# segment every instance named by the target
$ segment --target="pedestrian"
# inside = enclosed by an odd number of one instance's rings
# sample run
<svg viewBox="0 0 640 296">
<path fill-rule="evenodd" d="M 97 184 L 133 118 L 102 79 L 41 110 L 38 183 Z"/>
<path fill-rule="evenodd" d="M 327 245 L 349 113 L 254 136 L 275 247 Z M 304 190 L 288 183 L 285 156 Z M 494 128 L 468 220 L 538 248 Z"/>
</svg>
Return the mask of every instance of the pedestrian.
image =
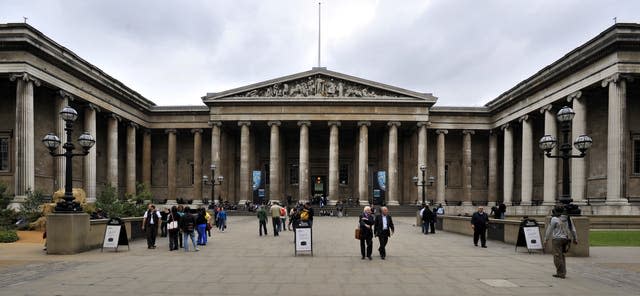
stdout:
<svg viewBox="0 0 640 296">
<path fill-rule="evenodd" d="M 178 237 L 179 247 L 182 248 L 183 248 L 183 232 L 181 227 L 179 227 L 178 233 Z M 181 220 L 184 215 L 184 208 L 182 205 L 178 205 L 177 211 L 179 216 L 177 221 L 181 221 Z"/>
<path fill-rule="evenodd" d="M 553 210 L 552 215 L 553 215 L 547 228 L 546 228 L 544 241 L 545 245 L 549 239 L 552 238 L 552 250 L 554 258 L 554 264 L 556 268 L 556 274 L 552 275 L 555 277 L 564 279 L 566 276 L 566 268 L 565 253 L 569 250 L 571 242 L 578 245 L 578 240 L 575 227 L 563 206 L 556 206 Z"/>
<path fill-rule="evenodd" d="M 159 223 L 161 216 L 159 212 L 158 212 L 153 204 L 148 204 L 148 210 L 144 213 L 143 217 L 142 230 L 147 232 L 146 233 L 148 249 L 155 249 L 157 245 L 155 245 L 158 228 Z"/>
<path fill-rule="evenodd" d="M 210 237 L 211 237 L 212 220 L 212 216 L 207 209 L 206 211 L 205 209 L 205 218 L 207 222 L 206 227 L 207 236 Z"/>
<path fill-rule="evenodd" d="M 389 212 L 387 207 L 381 207 L 381 215 L 375 219 L 375 228 L 374 226 L 375 235 L 378 237 L 380 246 L 378 250 L 379 250 L 380 256 L 383 261 L 386 257 L 386 247 L 389 237 L 393 234 L 394 230 L 394 226 L 392 218 Z"/>
<path fill-rule="evenodd" d="M 370 206 L 365 206 L 363 212 L 359 217 L 360 241 L 360 247 L 362 258 L 360 259 L 364 260 L 365 256 L 371 260 L 372 248 L 373 226 L 375 222 L 375 218 L 372 213 Z M 365 244 L 366 246 L 366 254 L 365 251 Z"/>
<path fill-rule="evenodd" d="M 167 218 L 168 229 L 169 241 L 170 251 L 178 250 L 179 246 L 178 239 L 179 230 L 179 226 L 180 217 L 176 206 L 172 206 Z"/>
<path fill-rule="evenodd" d="M 273 228 L 274 236 L 279 236 L 280 215 L 280 213 L 281 208 L 276 201 L 271 207 L 270 209 L 272 220 L 272 224 Z"/>
<path fill-rule="evenodd" d="M 266 237 L 268 235 L 267 230 L 267 225 L 266 227 L 267 219 L 267 214 L 265 208 L 264 210 L 264 206 L 260 206 L 258 212 L 257 210 L 257 215 L 259 223 L 259 235 L 262 236 L 263 230 Z"/>
<path fill-rule="evenodd" d="M 206 212 L 204 208 L 199 208 L 196 217 L 197 232 L 198 234 L 197 244 L 203 246 L 207 244 L 207 238 L 206 231 L 207 225 Z"/>
<path fill-rule="evenodd" d="M 435 219 L 434 214 L 430 209 L 428 205 L 425 204 L 423 209 L 422 212 L 422 217 L 421 215 L 423 226 L 423 232 L 426 236 L 429 232 L 430 225 L 432 225 L 434 220 Z M 434 227 L 432 226 L 432 231 Z"/>
<path fill-rule="evenodd" d="M 472 215 L 471 222 L 471 226 L 474 231 L 473 240 L 475 246 L 478 246 L 478 239 L 480 238 L 482 248 L 487 248 L 486 243 L 486 232 L 489 221 L 488 215 L 484 212 L 484 208 L 481 206 L 479 206 L 477 211 Z"/>
<path fill-rule="evenodd" d="M 227 227 L 226 223 L 227 219 L 227 215 L 224 207 L 220 207 L 217 215 L 219 227 L 219 230 L 224 233 Z"/>
<path fill-rule="evenodd" d="M 343 215 L 344 206 L 342 202 L 343 201 L 338 201 L 337 205 L 336 206 L 337 217 L 342 217 Z"/>
<path fill-rule="evenodd" d="M 164 210 L 160 212 L 161 216 L 161 222 L 160 226 L 161 232 L 161 237 L 167 237 L 167 218 L 169 213 L 169 209 L 167 208 L 164 209 Z"/>
<path fill-rule="evenodd" d="M 287 219 L 287 211 L 286 206 L 282 206 L 280 210 L 280 223 L 282 231 L 286 231 L 287 229 L 286 221 Z"/>
<path fill-rule="evenodd" d="M 196 244 L 195 233 L 196 224 L 196 220 L 188 206 L 184 208 L 184 214 L 181 219 L 180 223 L 180 227 L 183 233 L 183 244 L 185 252 L 189 252 L 189 243 L 189 237 L 194 247 L 194 251 L 200 251 Z"/>
<path fill-rule="evenodd" d="M 309 224 L 309 227 L 312 227 L 313 223 L 314 215 L 314 210 L 311 206 L 311 202 L 306 202 L 303 206 L 303 207 L 300 211 L 300 220 Z"/>
<path fill-rule="evenodd" d="M 296 219 L 297 211 L 296 207 L 291 207 L 291 208 L 289 211 L 289 219 L 288 226 L 289 230 L 292 230 L 292 224 L 293 226 L 293 230 L 295 230 L 295 226 L 294 221 Z"/>
<path fill-rule="evenodd" d="M 498 208 L 500 215 L 500 219 L 505 219 L 506 213 L 506 205 L 502 202 L 501 202 L 498 207 Z"/>
</svg>

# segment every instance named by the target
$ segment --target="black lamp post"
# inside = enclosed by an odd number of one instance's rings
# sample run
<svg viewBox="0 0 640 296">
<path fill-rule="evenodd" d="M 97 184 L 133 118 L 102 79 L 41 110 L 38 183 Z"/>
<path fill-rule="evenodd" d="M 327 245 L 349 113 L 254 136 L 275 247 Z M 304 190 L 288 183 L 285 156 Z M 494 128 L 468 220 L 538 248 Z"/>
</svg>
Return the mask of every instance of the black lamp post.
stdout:
<svg viewBox="0 0 640 296">
<path fill-rule="evenodd" d="M 425 204 L 426 200 L 427 182 L 425 174 L 426 174 L 426 166 L 421 164 L 420 168 L 422 176 L 421 182 L 420 180 L 419 182 L 417 175 L 412 178 L 414 184 L 417 186 L 422 188 L 422 204 Z M 429 186 L 431 186 L 435 180 L 435 179 L 432 175 L 428 180 Z"/>
<path fill-rule="evenodd" d="M 540 149 L 544 150 L 547 158 L 558 158 L 562 159 L 563 170 L 562 173 L 562 193 L 559 198 L 558 202 L 563 204 L 569 215 L 580 215 L 581 211 L 578 206 L 572 204 L 573 200 L 571 197 L 570 180 L 569 159 L 574 158 L 584 158 L 587 150 L 591 147 L 593 141 L 588 135 L 581 135 L 577 137 L 573 143 L 574 147 L 581 153 L 577 155 L 571 154 L 572 148 L 569 137 L 571 130 L 572 120 L 575 113 L 570 107 L 564 106 L 557 114 L 557 119 L 560 124 L 560 130 L 562 134 L 562 141 L 559 147 L 560 155 L 551 155 L 551 150 L 556 146 L 557 142 L 556 138 L 551 135 L 546 135 L 541 138 L 539 142 Z"/>
<path fill-rule="evenodd" d="M 71 107 L 67 106 L 60 111 L 61 118 L 65 121 L 65 130 L 67 137 L 67 141 L 63 144 L 64 152 L 59 154 L 55 152 L 61 143 L 60 139 L 53 133 L 48 133 L 42 140 L 43 144 L 49 149 L 50 155 L 57 157 L 66 157 L 66 162 L 65 185 L 64 201 L 58 202 L 55 208 L 55 212 L 69 213 L 82 211 L 80 204 L 74 201 L 72 189 L 72 168 L 73 170 L 72 161 L 73 157 L 78 156 L 86 156 L 89 152 L 90 148 L 95 144 L 95 139 L 87 132 L 85 132 L 78 137 L 78 142 L 82 148 L 82 152 L 75 154 L 73 152 L 75 146 L 70 140 L 72 136 L 73 128 L 73 122 L 77 119 L 78 115 L 77 111 Z"/>
<path fill-rule="evenodd" d="M 203 176 L 203 180 L 204 184 L 211 185 L 211 203 L 213 203 L 214 199 L 215 190 L 214 190 L 216 185 L 221 185 L 224 179 L 224 177 L 222 176 L 218 176 L 218 182 L 216 182 L 215 175 L 216 166 L 217 165 L 213 164 L 210 166 L 211 172 L 211 179 L 210 181 L 207 175 Z"/>
</svg>

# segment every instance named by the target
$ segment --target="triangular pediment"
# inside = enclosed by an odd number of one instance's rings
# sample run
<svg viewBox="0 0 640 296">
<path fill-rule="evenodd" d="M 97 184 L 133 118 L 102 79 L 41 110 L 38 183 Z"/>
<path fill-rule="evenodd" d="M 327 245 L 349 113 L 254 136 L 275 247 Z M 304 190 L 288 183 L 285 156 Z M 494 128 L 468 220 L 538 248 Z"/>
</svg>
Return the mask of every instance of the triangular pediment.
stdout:
<svg viewBox="0 0 640 296">
<path fill-rule="evenodd" d="M 202 99 L 206 101 L 225 99 L 234 99 L 241 100 L 245 98 L 277 99 L 314 98 L 368 98 L 372 99 L 381 98 L 416 99 L 420 99 L 435 103 L 436 98 L 430 94 L 415 92 L 367 80 L 327 70 L 323 68 L 314 68 L 313 70 L 266 81 L 218 93 L 210 93 Z"/>
</svg>

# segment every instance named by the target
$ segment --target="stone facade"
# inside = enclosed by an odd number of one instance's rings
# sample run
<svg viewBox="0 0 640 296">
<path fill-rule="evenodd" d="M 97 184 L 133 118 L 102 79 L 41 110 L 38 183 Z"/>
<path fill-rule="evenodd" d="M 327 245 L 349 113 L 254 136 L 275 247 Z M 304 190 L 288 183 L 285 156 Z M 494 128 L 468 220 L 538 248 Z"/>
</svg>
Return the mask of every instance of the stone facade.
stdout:
<svg viewBox="0 0 640 296">
<path fill-rule="evenodd" d="M 59 131 L 60 120 L 57 111 L 67 103 L 79 112 L 74 138 L 86 128 L 97 138 L 89 157 L 73 159 L 74 187 L 84 187 L 91 201 L 109 184 L 115 185 L 120 195 L 133 194 L 136 182 L 148 183 L 155 199 L 173 201 L 179 198 L 189 200 L 216 199 L 240 202 L 256 199 L 253 186 L 253 171 L 261 171 L 266 200 L 309 200 L 314 194 L 327 196 L 330 202 L 350 199 L 368 204 L 379 187 L 377 172 L 385 172 L 384 192 L 386 204 L 413 204 L 422 200 L 422 190 L 411 181 L 414 176 L 421 178 L 420 165 L 427 166 L 426 177 L 435 177 L 435 182 L 426 188 L 426 201 L 468 206 L 504 201 L 515 206 L 514 212 L 535 213 L 554 203 L 561 190 L 561 162 L 545 158 L 537 143 L 544 134 L 560 135 L 554 114 L 563 106 L 572 106 L 576 112 L 571 139 L 584 132 L 595 140 L 586 157 L 571 162 L 571 188 L 575 202 L 598 206 L 592 213 L 637 214 L 640 200 L 640 167 L 640 125 L 640 76 L 640 24 L 617 24 L 481 107 L 438 107 L 434 95 L 411 91 L 319 68 L 219 93 L 207 93 L 202 99 L 205 106 L 157 106 L 26 24 L 0 24 L 0 101 L 4 107 L 0 111 L 0 136 L 8 140 L 9 155 L 2 160 L 9 168 L 0 172 L 0 181 L 7 184 L 18 202 L 29 188 L 51 193 L 64 185 L 63 163 L 50 157 L 39 140 L 48 132 Z M 211 193 L 211 187 L 202 183 L 204 174 L 211 179 L 223 175 L 224 181 Z M 210 164 L 216 164 L 215 176 L 211 175 Z"/>
</svg>

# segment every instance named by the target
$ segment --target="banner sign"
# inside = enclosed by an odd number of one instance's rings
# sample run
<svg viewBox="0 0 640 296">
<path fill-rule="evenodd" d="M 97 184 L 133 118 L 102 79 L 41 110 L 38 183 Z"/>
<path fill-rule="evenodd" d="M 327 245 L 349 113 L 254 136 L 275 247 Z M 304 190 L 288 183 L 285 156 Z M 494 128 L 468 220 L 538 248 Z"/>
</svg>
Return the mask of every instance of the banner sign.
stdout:
<svg viewBox="0 0 640 296">
<path fill-rule="evenodd" d="M 386 171 L 378 171 L 377 174 L 377 180 L 379 188 L 383 191 L 386 191 Z"/>
<path fill-rule="evenodd" d="M 262 182 L 262 172 L 260 171 L 253 171 L 252 173 L 252 177 L 253 183 L 252 187 L 254 191 L 258 189 L 260 186 Z"/>
</svg>

